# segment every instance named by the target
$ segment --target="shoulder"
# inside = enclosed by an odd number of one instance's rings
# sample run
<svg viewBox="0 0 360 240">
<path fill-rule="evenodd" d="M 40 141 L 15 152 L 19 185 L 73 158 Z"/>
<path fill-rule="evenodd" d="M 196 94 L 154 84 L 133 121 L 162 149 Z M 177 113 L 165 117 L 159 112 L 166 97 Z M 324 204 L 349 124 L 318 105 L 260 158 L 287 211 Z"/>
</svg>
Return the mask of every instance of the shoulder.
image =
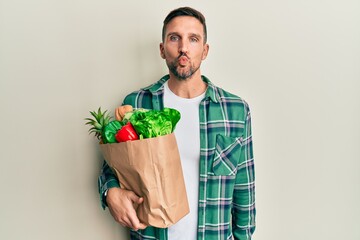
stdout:
<svg viewBox="0 0 360 240">
<path fill-rule="evenodd" d="M 217 86 L 208 80 L 209 79 L 203 78 L 208 83 L 207 98 L 208 96 L 211 111 L 217 112 L 221 112 L 223 117 L 231 121 L 236 121 L 245 122 L 250 114 L 250 110 L 249 105 L 243 98 L 233 93 L 222 88 Z"/>
<path fill-rule="evenodd" d="M 245 121 L 245 120 L 250 113 L 250 109 L 249 105 L 247 101 L 241 97 L 237 95 L 227 91 L 221 88 L 218 88 L 220 99 L 220 104 L 227 107 L 223 107 L 228 111 L 229 116 L 233 116 L 235 118 L 239 118 Z"/>
<path fill-rule="evenodd" d="M 210 87 L 209 92 L 213 95 L 215 100 L 221 105 L 225 106 L 231 110 L 238 109 L 236 110 L 242 109 L 247 112 L 248 112 L 250 108 L 248 102 L 243 98 L 238 95 L 224 89 L 216 85 L 209 81 L 208 83 L 209 89 Z"/>
<path fill-rule="evenodd" d="M 220 101 L 224 103 L 230 103 L 238 104 L 238 105 L 243 107 L 247 109 L 249 109 L 249 105 L 247 101 L 243 98 L 235 94 L 225 90 L 219 87 L 217 87 L 217 91 L 219 92 Z"/>
</svg>

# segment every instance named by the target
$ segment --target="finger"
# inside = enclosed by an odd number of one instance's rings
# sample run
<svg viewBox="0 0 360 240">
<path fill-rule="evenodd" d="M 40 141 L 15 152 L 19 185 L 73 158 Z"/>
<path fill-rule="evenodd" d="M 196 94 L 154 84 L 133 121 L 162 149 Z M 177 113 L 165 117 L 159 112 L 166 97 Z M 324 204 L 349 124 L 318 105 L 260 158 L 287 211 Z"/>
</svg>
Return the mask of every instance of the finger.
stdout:
<svg viewBox="0 0 360 240">
<path fill-rule="evenodd" d="M 115 114 L 116 120 L 121 121 L 122 118 L 120 114 L 120 108 L 119 107 L 115 109 Z"/>
<path fill-rule="evenodd" d="M 123 221 L 119 222 L 122 226 L 130 228 L 134 229 L 133 228 L 134 226 L 133 225 L 129 218 L 125 217 L 127 218 L 125 218 L 121 220 Z"/>
<path fill-rule="evenodd" d="M 138 218 L 137 218 L 136 214 L 131 218 L 130 219 L 132 227 L 130 227 L 136 231 L 140 229 L 145 229 L 147 227 L 143 222 L 142 224 Z"/>
<path fill-rule="evenodd" d="M 140 223 L 140 221 L 138 220 L 135 211 L 133 214 L 135 214 L 136 218 L 134 221 L 133 219 L 132 221 L 132 216 L 134 215 L 130 214 L 125 216 L 118 220 L 118 221 L 122 226 L 127 227 L 133 229 L 144 229 L 144 224 Z M 136 219 L 137 219 L 138 223 L 136 222 Z"/>
<path fill-rule="evenodd" d="M 137 204 L 141 204 L 144 200 L 144 198 L 143 197 L 139 197 L 137 203 Z"/>
<path fill-rule="evenodd" d="M 142 223 L 140 223 L 137 227 L 131 228 L 135 231 L 142 230 L 148 227 L 146 226 L 148 225 L 146 225 Z"/>
<path fill-rule="evenodd" d="M 116 214 L 111 208 L 110 206 L 109 208 L 110 212 L 116 222 L 117 222 L 121 225 L 125 227 L 126 227 L 130 224 L 127 223 L 130 223 L 126 221 L 126 218 L 121 217 Z"/>
<path fill-rule="evenodd" d="M 138 202 L 141 197 L 137 196 L 134 192 L 130 191 L 129 190 L 128 198 L 134 203 L 138 203 Z"/>
<path fill-rule="evenodd" d="M 129 224 L 131 227 L 131 228 L 135 230 L 142 229 L 146 228 L 146 225 L 140 222 L 140 221 L 137 215 L 135 208 L 132 208 L 128 213 L 126 217 L 128 218 Z M 135 193 L 134 195 L 136 196 Z M 135 204 L 137 205 L 136 202 Z"/>
<path fill-rule="evenodd" d="M 146 224 L 142 223 L 140 223 L 138 227 L 138 229 L 142 229 L 141 230 L 146 228 L 148 226 Z"/>
</svg>

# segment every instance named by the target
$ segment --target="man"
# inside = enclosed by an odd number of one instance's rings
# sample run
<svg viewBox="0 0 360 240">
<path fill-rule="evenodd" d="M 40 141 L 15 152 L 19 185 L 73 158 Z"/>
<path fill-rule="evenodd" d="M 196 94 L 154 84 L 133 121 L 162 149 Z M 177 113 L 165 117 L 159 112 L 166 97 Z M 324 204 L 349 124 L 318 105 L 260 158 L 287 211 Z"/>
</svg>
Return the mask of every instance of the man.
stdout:
<svg viewBox="0 0 360 240">
<path fill-rule="evenodd" d="M 255 204 L 254 171 L 251 130 L 251 121 L 249 108 L 246 102 L 242 99 L 217 87 L 205 77 L 201 75 L 200 67 L 201 63 L 207 56 L 209 49 L 205 19 L 201 13 L 191 8 L 185 7 L 173 10 L 165 19 L 163 27 L 162 40 L 160 44 L 160 55 L 165 60 L 169 70 L 169 74 L 150 86 L 128 95 L 123 102 L 136 108 L 161 109 L 166 106 L 180 110 L 181 118 L 175 130 L 175 134 L 178 144 L 190 208 L 190 213 L 178 222 L 167 229 L 160 229 L 145 225 L 138 220 L 134 206 L 142 203 L 143 199 L 130 191 L 120 189 L 118 181 L 108 165 L 104 162 L 102 173 L 99 177 L 99 191 L 104 209 L 107 205 L 115 220 L 124 226 L 129 227 L 132 239 L 181 239 L 185 240 L 202 239 L 206 240 L 217 239 L 231 239 L 250 240 L 255 228 Z"/>
</svg>

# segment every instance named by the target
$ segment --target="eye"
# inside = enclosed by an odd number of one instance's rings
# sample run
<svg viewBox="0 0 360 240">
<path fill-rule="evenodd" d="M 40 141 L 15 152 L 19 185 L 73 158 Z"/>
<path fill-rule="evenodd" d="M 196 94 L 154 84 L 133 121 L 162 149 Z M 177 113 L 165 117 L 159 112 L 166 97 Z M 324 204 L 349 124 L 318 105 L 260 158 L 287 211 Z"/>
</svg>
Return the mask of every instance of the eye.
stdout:
<svg viewBox="0 0 360 240">
<path fill-rule="evenodd" d="M 171 35 L 169 39 L 171 40 L 169 41 L 178 41 L 179 39 L 179 37 L 175 35 Z"/>
<path fill-rule="evenodd" d="M 194 42 L 195 43 L 199 41 L 199 39 L 195 37 L 191 37 L 190 40 L 190 42 Z"/>
</svg>

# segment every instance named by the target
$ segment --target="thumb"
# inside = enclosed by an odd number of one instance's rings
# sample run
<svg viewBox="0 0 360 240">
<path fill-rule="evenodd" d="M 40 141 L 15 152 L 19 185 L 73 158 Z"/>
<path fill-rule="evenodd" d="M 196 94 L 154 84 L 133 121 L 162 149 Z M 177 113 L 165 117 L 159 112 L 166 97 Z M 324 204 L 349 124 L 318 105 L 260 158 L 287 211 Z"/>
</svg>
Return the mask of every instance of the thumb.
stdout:
<svg viewBox="0 0 360 240">
<path fill-rule="evenodd" d="M 143 199 L 141 197 L 137 196 L 134 192 L 130 191 L 128 197 L 131 201 L 135 203 L 139 203 L 140 199 Z"/>
<path fill-rule="evenodd" d="M 143 197 L 139 197 L 138 200 L 138 202 L 136 203 L 141 204 L 144 200 L 144 198 Z"/>
</svg>

